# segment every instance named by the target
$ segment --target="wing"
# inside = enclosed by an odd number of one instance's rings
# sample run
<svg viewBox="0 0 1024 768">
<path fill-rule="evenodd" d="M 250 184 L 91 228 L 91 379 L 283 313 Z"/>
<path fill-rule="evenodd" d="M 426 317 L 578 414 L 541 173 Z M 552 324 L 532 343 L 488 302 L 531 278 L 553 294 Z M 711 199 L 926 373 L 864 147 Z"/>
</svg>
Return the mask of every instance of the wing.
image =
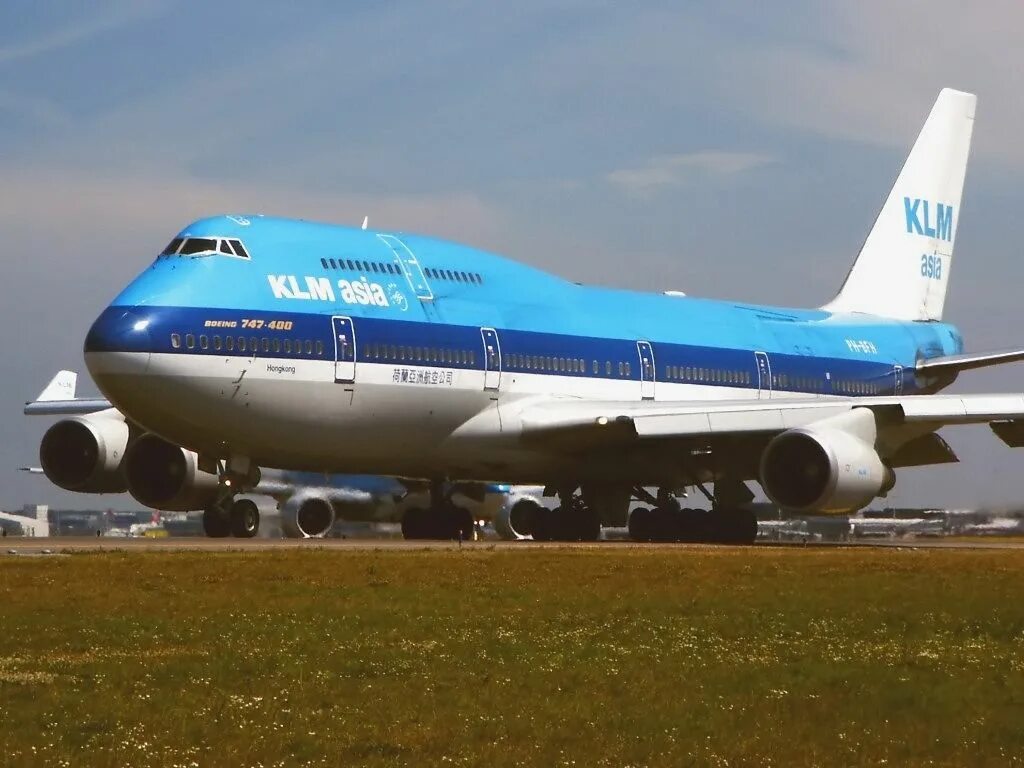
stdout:
<svg viewBox="0 0 1024 768">
<path fill-rule="evenodd" d="M 576 399 L 544 397 L 501 406 L 499 415 L 483 413 L 460 428 L 459 434 L 483 437 L 489 432 L 507 437 L 516 436 L 522 444 L 541 447 L 548 452 L 585 453 L 589 451 L 631 445 L 675 443 L 692 446 L 715 438 L 761 442 L 789 429 L 801 428 L 858 408 L 874 412 L 883 454 L 893 455 L 909 442 L 947 425 L 987 423 L 1010 446 L 1024 445 L 1024 394 L 973 395 L 930 395 L 821 399 L 781 399 L 690 402 L 618 401 L 585 401 Z M 931 451 L 908 462 L 912 464 L 949 462 L 952 452 L 940 450 L 932 440 Z"/>
</svg>

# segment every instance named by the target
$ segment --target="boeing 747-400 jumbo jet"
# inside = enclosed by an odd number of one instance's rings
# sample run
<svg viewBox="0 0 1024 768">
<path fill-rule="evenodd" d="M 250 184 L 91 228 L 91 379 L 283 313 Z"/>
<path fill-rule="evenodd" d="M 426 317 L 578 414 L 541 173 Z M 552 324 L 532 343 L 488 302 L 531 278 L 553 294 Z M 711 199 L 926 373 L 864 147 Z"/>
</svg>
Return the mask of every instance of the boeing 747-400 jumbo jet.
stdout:
<svg viewBox="0 0 1024 768">
<path fill-rule="evenodd" d="M 987 423 L 1008 446 L 1024 445 L 1024 395 L 936 395 L 964 370 L 1024 359 L 1024 351 L 965 355 L 958 330 L 942 321 L 975 111 L 975 95 L 943 90 L 837 297 L 820 309 L 791 309 L 579 285 L 507 258 L 427 237 L 250 215 L 216 216 L 187 225 L 93 323 L 83 347 L 92 378 L 116 409 L 55 423 L 41 442 L 41 461 L 51 481 L 74 490 L 128 487 L 139 501 L 163 509 L 203 509 L 208 530 L 221 532 L 238 513 L 234 495 L 258 484 L 261 465 L 294 470 L 391 476 L 431 482 L 432 501 L 409 529 L 440 537 L 472 525 L 449 499 L 448 488 L 467 481 L 544 485 L 561 498 L 556 510 L 525 502 L 509 520 L 515 531 L 541 539 L 595 539 L 602 525 L 628 525 L 635 539 L 748 542 L 757 532 L 748 481 L 758 481 L 773 503 L 796 512 L 847 514 L 888 493 L 897 468 L 958 460 L 935 430 L 948 424 Z M 697 487 L 713 502 L 709 514 L 678 508 L 677 491 Z"/>
</svg>

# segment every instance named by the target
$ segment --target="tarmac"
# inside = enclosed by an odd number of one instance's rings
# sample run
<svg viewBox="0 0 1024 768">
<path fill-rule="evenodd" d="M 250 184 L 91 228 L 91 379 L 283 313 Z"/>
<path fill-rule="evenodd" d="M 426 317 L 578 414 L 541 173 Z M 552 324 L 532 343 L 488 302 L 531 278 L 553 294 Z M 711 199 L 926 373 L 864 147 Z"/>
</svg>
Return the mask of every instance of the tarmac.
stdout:
<svg viewBox="0 0 1024 768">
<path fill-rule="evenodd" d="M 625 541 L 578 542 L 549 542 L 487 540 L 467 542 L 356 538 L 306 539 L 283 539 L 257 538 L 251 539 L 186 537 L 138 538 L 71 537 L 35 538 L 8 537 L 0 541 L 0 555 L 42 555 L 99 552 L 143 552 L 209 551 L 214 552 L 245 551 L 305 550 L 371 551 L 376 550 L 412 551 L 465 549 L 470 550 L 579 549 L 601 550 L 624 549 L 676 549 L 737 548 L 733 545 L 641 543 Z M 926 539 L 870 539 L 847 542 L 757 542 L 751 548 L 884 548 L 905 550 L 920 549 L 991 549 L 1000 550 L 1024 548 L 1024 541 L 986 538 L 977 540 L 930 538 Z"/>
</svg>

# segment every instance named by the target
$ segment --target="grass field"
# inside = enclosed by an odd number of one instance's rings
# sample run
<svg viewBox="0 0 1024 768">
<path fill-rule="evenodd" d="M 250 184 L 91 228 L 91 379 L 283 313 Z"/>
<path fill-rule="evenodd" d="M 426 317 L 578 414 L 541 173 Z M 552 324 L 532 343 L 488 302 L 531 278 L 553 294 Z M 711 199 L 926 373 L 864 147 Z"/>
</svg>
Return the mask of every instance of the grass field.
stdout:
<svg viewBox="0 0 1024 768">
<path fill-rule="evenodd" d="M 1000 765 L 1024 762 L 1024 551 L 941 551 L 665 548 L 605 550 L 295 551 L 247 553 L 120 553 L 0 558 L 0 764 L 129 766 L 411 765 Z"/>
</svg>

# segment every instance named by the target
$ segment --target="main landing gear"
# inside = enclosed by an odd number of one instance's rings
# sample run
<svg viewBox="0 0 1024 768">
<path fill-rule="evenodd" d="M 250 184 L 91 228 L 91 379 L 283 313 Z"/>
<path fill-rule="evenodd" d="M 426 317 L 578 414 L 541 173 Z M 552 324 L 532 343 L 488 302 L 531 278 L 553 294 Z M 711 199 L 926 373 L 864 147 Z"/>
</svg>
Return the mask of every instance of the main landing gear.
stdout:
<svg viewBox="0 0 1024 768">
<path fill-rule="evenodd" d="M 471 512 L 455 504 L 450 498 L 450 494 L 445 492 L 445 483 L 435 481 L 431 486 L 431 499 L 429 508 L 409 507 L 402 516 L 401 526 L 403 537 L 408 540 L 473 540 L 475 532 L 475 521 Z"/>
<path fill-rule="evenodd" d="M 597 513 L 588 506 L 581 497 L 573 492 L 559 491 L 561 505 L 553 509 L 548 509 L 537 503 L 533 517 L 532 534 L 534 541 L 596 541 L 600 539 L 601 531 L 601 521 Z"/>
<path fill-rule="evenodd" d="M 757 534 L 757 519 L 753 511 L 740 507 L 721 506 L 711 497 L 713 504 L 711 511 L 689 508 L 681 508 L 677 500 L 663 488 L 655 498 L 643 489 L 636 489 L 637 496 L 652 505 L 648 507 L 642 506 L 633 509 L 629 517 L 628 527 L 630 538 L 635 541 L 652 542 L 677 542 L 731 544 L 753 544 Z"/>
<path fill-rule="evenodd" d="M 235 499 L 229 498 L 211 505 L 204 510 L 202 519 L 203 529 L 207 536 L 213 538 L 222 538 L 232 536 L 238 538 L 254 538 L 258 533 L 260 521 L 260 516 L 256 503 L 248 499 Z"/>
</svg>

